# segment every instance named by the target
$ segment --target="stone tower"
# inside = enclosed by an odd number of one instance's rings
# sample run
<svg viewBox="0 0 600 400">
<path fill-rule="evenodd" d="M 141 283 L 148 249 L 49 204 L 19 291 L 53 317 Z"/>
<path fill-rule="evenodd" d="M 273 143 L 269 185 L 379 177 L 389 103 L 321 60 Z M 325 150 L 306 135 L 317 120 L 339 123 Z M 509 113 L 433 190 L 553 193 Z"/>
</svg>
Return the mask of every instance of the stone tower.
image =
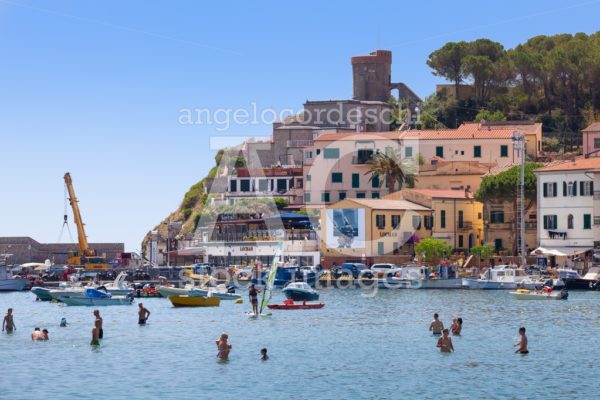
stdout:
<svg viewBox="0 0 600 400">
<path fill-rule="evenodd" d="M 353 99 L 364 101 L 375 101 L 388 102 L 390 97 L 391 85 L 391 74 L 392 52 L 385 50 L 376 50 L 368 55 L 351 57 L 351 61 L 353 72 Z"/>
<path fill-rule="evenodd" d="M 353 71 L 353 99 L 361 101 L 373 101 L 388 102 L 390 98 L 392 90 L 398 90 L 398 99 L 406 99 L 412 111 L 422 100 L 404 83 L 392 83 L 391 76 L 392 52 L 388 50 L 377 50 L 365 56 L 356 56 L 351 58 L 351 62 Z"/>
</svg>

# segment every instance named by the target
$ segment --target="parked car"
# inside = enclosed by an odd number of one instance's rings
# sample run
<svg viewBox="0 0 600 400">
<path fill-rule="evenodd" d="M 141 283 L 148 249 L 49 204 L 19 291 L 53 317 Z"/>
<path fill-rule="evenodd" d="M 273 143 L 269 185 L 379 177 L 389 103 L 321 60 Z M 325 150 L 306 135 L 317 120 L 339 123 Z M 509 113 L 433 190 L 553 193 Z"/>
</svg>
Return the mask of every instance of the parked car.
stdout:
<svg viewBox="0 0 600 400">
<path fill-rule="evenodd" d="M 354 278 L 365 278 L 370 279 L 374 277 L 373 273 L 365 264 L 361 263 L 344 263 L 339 267 L 334 272 L 336 276 L 345 275 L 350 275 Z"/>
<path fill-rule="evenodd" d="M 370 269 L 375 276 L 384 277 L 392 276 L 397 273 L 401 273 L 402 270 L 397 265 L 390 263 L 378 263 L 371 265 Z"/>
</svg>

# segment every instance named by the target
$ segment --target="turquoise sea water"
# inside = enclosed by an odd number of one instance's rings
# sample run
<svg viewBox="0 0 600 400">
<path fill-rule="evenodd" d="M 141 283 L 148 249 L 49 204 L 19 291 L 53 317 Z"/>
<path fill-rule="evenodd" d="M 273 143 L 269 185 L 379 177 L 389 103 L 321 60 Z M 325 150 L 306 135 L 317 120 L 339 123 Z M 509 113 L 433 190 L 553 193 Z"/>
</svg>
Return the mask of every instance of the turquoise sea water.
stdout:
<svg viewBox="0 0 600 400">
<path fill-rule="evenodd" d="M 152 313 L 147 326 L 137 326 L 137 305 L 100 308 L 104 319 L 105 338 L 97 350 L 89 345 L 93 322 L 92 309 L 34 301 L 34 295 L 26 293 L 0 293 L 0 311 L 13 306 L 17 331 L 13 335 L 0 335 L 0 399 L 192 399 L 205 398 L 292 399 L 409 398 L 438 399 L 483 398 L 598 398 L 597 339 L 600 333 L 600 293 L 589 292 L 571 293 L 568 301 L 516 301 L 507 292 L 398 290 L 381 290 L 375 297 L 364 297 L 359 289 L 326 289 L 321 291 L 321 300 L 327 304 L 323 310 L 273 311 L 273 317 L 253 320 L 244 314 L 250 306 L 223 302 L 219 308 L 174 309 L 167 299 L 142 299 Z M 461 316 L 464 321 L 462 337 L 454 338 L 455 354 L 442 354 L 435 348 L 436 340 L 427 330 L 433 312 L 439 312 L 444 324 L 449 325 L 452 317 Z M 233 348 L 229 362 L 217 363 L 215 341 L 223 331 L 228 331 Z M 520 324 L 527 326 L 531 354 L 525 356 L 513 354 Z M 32 342 L 29 335 L 36 325 L 50 330 L 50 342 Z M 261 347 L 269 348 L 270 360 L 264 363 L 258 359 Z M 66 328 L 57 327 L 63 315 L 72 325 Z M 282 301 L 282 295 L 276 291 L 273 302 Z"/>
</svg>

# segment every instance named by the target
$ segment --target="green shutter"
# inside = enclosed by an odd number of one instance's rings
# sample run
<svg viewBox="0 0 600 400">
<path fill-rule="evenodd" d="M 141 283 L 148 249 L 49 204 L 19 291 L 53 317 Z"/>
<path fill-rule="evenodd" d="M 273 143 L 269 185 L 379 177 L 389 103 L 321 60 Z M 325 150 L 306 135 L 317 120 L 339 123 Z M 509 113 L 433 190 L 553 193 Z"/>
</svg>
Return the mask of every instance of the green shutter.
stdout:
<svg viewBox="0 0 600 400">
<path fill-rule="evenodd" d="M 480 158 L 481 156 L 481 146 L 477 145 L 475 146 L 474 147 L 474 157 L 476 158 Z"/>
<path fill-rule="evenodd" d="M 339 200 L 344 200 L 346 197 L 346 192 L 339 192 Z"/>
<path fill-rule="evenodd" d="M 378 175 L 374 175 L 372 178 L 371 182 L 372 184 L 372 188 L 379 188 L 380 182 L 379 177 Z"/>
<path fill-rule="evenodd" d="M 311 175 L 307 175 L 306 177 L 306 181 L 309 182 L 311 181 Z"/>
<path fill-rule="evenodd" d="M 446 212 L 445 210 L 441 210 L 440 215 L 440 227 L 442 228 L 446 228 Z"/>
<path fill-rule="evenodd" d="M 360 175 L 357 173 L 353 173 L 352 176 L 352 188 L 359 188 L 360 186 Z"/>
<path fill-rule="evenodd" d="M 362 199 L 366 198 L 366 196 L 365 192 L 357 192 L 356 194 L 356 198 L 358 199 Z"/>
<path fill-rule="evenodd" d="M 557 183 L 555 182 L 552 183 L 553 187 L 553 197 L 557 197 Z"/>
<path fill-rule="evenodd" d="M 591 214 L 584 214 L 584 229 L 591 229 Z"/>
<path fill-rule="evenodd" d="M 548 188 L 547 183 L 544 183 L 543 186 L 543 197 L 548 197 L 548 190 L 547 190 Z"/>
<path fill-rule="evenodd" d="M 338 172 L 333 172 L 332 175 L 332 182 L 335 183 L 342 183 L 343 181 L 343 174 Z"/>
<path fill-rule="evenodd" d="M 370 196 L 374 199 L 379 199 L 380 197 L 380 193 L 378 192 L 372 192 L 372 196 Z"/>
<path fill-rule="evenodd" d="M 584 194 L 584 181 L 580 181 L 582 182 L 579 182 L 580 186 L 580 190 L 579 192 L 582 197 Z"/>
<path fill-rule="evenodd" d="M 304 202 L 306 203 L 310 203 L 311 199 L 311 194 L 309 193 L 304 193 Z"/>
<path fill-rule="evenodd" d="M 378 255 L 383 256 L 385 254 L 384 251 L 384 243 L 382 242 L 378 242 Z"/>
<path fill-rule="evenodd" d="M 573 184 L 573 196 L 577 196 L 577 181 L 574 181 Z M 583 192 L 582 190 L 581 193 Z"/>
<path fill-rule="evenodd" d="M 501 157 L 508 157 L 508 146 L 506 145 L 501 145 Z"/>
<path fill-rule="evenodd" d="M 440 158 L 443 158 L 444 156 L 443 146 L 437 146 L 436 149 L 436 156 Z"/>
<path fill-rule="evenodd" d="M 406 147 L 405 150 L 405 157 L 412 157 L 413 153 L 413 151 L 412 147 Z"/>
<path fill-rule="evenodd" d="M 563 196 L 566 197 L 567 195 L 567 184 L 564 180 L 563 182 Z"/>
<path fill-rule="evenodd" d="M 546 231 L 548 228 L 548 219 L 546 215 L 544 215 L 543 220 L 543 227 Z"/>
</svg>

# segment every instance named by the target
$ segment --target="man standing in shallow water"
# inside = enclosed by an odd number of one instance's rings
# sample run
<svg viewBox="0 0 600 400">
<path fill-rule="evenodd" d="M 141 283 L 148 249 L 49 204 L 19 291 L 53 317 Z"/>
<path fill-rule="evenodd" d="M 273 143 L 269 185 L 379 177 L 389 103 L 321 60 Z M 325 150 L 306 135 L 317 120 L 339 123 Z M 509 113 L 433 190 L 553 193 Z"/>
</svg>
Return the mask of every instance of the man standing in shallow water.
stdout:
<svg viewBox="0 0 600 400">
<path fill-rule="evenodd" d="M 11 333 L 15 330 L 16 330 L 16 325 L 14 324 L 13 313 L 12 314 L 13 310 L 14 309 L 10 308 L 7 311 L 7 313 L 4 318 L 3 323 L 2 329 L 3 333 L 6 329 L 6 333 L 10 334 Z"/>
<path fill-rule="evenodd" d="M 525 333 L 526 331 L 525 327 L 520 327 L 519 330 L 520 339 L 518 344 L 514 345 L 519 347 L 516 351 L 515 353 L 524 354 L 528 354 L 528 339 Z"/>
<path fill-rule="evenodd" d="M 143 303 L 139 303 L 139 309 L 138 313 L 139 317 L 139 322 L 138 320 L 139 325 L 145 325 L 146 322 L 149 317 L 150 313 L 150 311 L 146 308 L 144 307 Z"/>
<path fill-rule="evenodd" d="M 431 330 L 434 335 L 441 335 L 443 330 L 444 330 L 443 324 L 439 319 L 439 315 L 435 312 L 434 317 L 434 318 L 430 325 L 429 330 L 430 332 Z"/>
<path fill-rule="evenodd" d="M 97 309 L 93 311 L 93 315 L 95 316 L 95 328 L 98 329 L 97 336 L 98 339 L 103 339 L 103 320 L 98 309 L 97 311 Z"/>
</svg>

